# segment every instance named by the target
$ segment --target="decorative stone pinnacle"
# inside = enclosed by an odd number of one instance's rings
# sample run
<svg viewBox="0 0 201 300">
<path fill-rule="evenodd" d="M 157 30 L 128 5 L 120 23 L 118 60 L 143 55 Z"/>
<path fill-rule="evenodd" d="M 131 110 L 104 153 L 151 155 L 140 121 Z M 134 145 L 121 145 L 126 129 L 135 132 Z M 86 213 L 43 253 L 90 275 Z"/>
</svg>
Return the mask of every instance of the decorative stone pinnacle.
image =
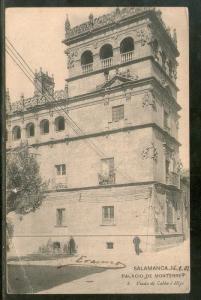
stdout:
<svg viewBox="0 0 201 300">
<path fill-rule="evenodd" d="M 175 27 L 173 30 L 173 40 L 175 43 L 176 45 L 177 43 L 177 33 Z"/>
<path fill-rule="evenodd" d="M 68 16 L 68 14 L 66 14 L 65 28 L 66 33 L 67 35 L 67 33 L 71 28 L 70 22 Z"/>
<path fill-rule="evenodd" d="M 144 107 L 151 106 L 152 108 L 152 109 L 156 110 L 156 100 L 155 96 L 152 91 L 148 91 L 150 92 L 146 92 L 143 97 L 143 99 L 142 106 Z"/>
<path fill-rule="evenodd" d="M 94 19 L 93 14 L 91 12 L 89 16 L 89 21 L 91 25 L 93 25 Z"/>
<path fill-rule="evenodd" d="M 118 6 L 116 9 L 116 14 L 120 14 L 120 8 Z"/>
</svg>

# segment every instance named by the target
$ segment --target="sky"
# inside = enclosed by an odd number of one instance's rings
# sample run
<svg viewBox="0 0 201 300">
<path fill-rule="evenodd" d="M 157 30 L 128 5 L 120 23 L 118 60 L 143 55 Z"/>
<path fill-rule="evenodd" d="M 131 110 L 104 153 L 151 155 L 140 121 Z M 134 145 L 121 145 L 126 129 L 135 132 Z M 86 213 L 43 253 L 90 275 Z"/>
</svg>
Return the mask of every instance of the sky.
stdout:
<svg viewBox="0 0 201 300">
<path fill-rule="evenodd" d="M 67 13 L 72 27 L 87 21 L 90 13 L 93 13 L 94 17 L 107 13 L 115 8 L 103 7 L 95 8 L 91 7 L 81 8 L 65 8 L 6 8 L 6 35 L 21 55 L 34 71 L 42 67 L 43 70 L 55 76 L 55 90 L 64 89 L 65 79 L 68 78 L 67 59 L 64 53 L 66 47 L 62 42 L 65 36 L 65 30 L 64 25 Z M 181 115 L 179 129 L 179 140 L 182 145 L 180 148 L 180 156 L 182 160 L 184 168 L 189 168 L 189 47 L 188 24 L 188 13 L 187 8 L 177 7 L 169 8 L 160 8 L 164 22 L 165 20 L 166 25 L 177 29 L 178 48 L 180 53 L 179 60 L 177 85 L 180 90 L 177 97 L 177 101 L 181 105 L 182 109 L 179 113 Z M 23 92 L 25 98 L 33 96 L 33 85 L 25 76 L 19 68 L 14 63 L 9 56 L 6 55 L 6 86 L 9 90 L 12 103 L 19 99 Z"/>
</svg>

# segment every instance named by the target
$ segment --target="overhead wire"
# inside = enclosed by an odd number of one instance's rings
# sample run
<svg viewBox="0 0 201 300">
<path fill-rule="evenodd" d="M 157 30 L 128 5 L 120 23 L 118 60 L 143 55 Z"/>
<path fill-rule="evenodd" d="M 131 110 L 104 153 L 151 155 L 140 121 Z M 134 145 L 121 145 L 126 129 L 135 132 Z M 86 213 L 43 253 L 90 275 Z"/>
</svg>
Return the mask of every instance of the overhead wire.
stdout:
<svg viewBox="0 0 201 300">
<path fill-rule="evenodd" d="M 12 54 L 12 52 L 10 49 L 9 51 L 6 49 L 7 54 L 10 56 L 13 61 L 14 61 L 24 74 L 29 80 L 33 85 L 34 83 L 34 82 L 26 72 L 21 66 L 23 64 L 20 62 L 18 63 L 15 59 L 9 52 L 10 50 Z M 81 129 L 76 129 L 76 127 L 69 121 L 73 120 L 71 119 L 68 114 L 67 117 L 71 120 L 67 120 L 69 125 L 78 136 L 80 136 L 80 134 L 79 130 L 81 131 Z M 95 150 L 99 156 L 104 157 L 104 155 L 102 151 L 101 152 L 96 149 L 93 150 Z M 90 143 L 92 144 L 94 148 L 97 147 L 95 144 L 90 141 L 85 140 L 86 143 Z M 62 110 L 58 109 L 55 106 L 54 111 L 59 112 Z M 62 109 L 66 115 L 67 114 L 65 110 L 62 107 Z M 52 95 L 50 94 L 49 94 L 54 100 L 55 101 L 56 101 Z M 52 104 L 54 102 L 47 101 Z M 39 92 L 40 90 L 36 87 Z M 46 94 L 46 98 L 47 100 L 47 96 Z M 83 134 L 81 135 L 85 135 L 87 134 Z M 48 92 L 47 89 L 46 91 Z M 61 107 L 60 104 L 59 106 Z M 78 127 L 77 124 L 76 126 Z"/>
<path fill-rule="evenodd" d="M 33 78 L 30 78 L 30 74 L 28 73 L 30 71 L 35 77 L 35 74 L 31 67 L 28 64 L 19 53 L 6 36 L 7 43 L 8 41 L 6 52 L 17 65 L 32 84 L 35 85 Z M 50 97 L 54 101 L 49 101 L 46 94 L 45 94 L 47 102 L 52 103 L 50 104 L 55 104 L 61 108 L 62 109 L 57 109 L 55 106 L 54 109 L 57 112 L 62 110 L 66 115 L 67 117 L 67 121 L 70 126 L 73 130 L 78 136 L 86 136 L 86 134 L 74 121 L 69 115 L 63 107 L 58 102 L 50 92 L 46 89 L 45 90 L 45 91 Z M 97 147 L 93 142 L 86 139 L 83 140 L 88 144 L 88 145 L 92 147 L 95 152 L 102 158 L 103 158 L 107 157 L 104 152 Z M 134 180 L 130 177 L 127 173 L 127 177 L 131 180 Z M 19 56 L 22 61 L 22 63 L 17 56 L 18 55 Z M 119 169 L 116 165 L 115 170 Z M 36 85 L 36 90 L 40 91 L 37 87 Z M 14 51 L 10 48 L 13 47 Z M 12 55 L 8 52 L 11 51 Z M 121 171 L 118 172 L 122 175 Z M 27 68 L 30 70 L 27 72 Z M 124 177 L 126 175 L 124 174 L 123 174 Z M 25 64 L 26 66 L 25 68 L 24 66 Z M 23 66 L 25 69 L 24 71 Z M 11 47 L 8 46 L 10 45 Z"/>
</svg>

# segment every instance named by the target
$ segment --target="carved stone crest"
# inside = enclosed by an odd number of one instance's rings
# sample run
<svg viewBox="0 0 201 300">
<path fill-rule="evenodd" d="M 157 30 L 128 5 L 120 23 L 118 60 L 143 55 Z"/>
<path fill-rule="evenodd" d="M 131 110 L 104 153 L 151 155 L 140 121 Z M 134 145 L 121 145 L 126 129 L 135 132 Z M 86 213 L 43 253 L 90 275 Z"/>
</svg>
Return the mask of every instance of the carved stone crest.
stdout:
<svg viewBox="0 0 201 300">
<path fill-rule="evenodd" d="M 181 172 L 183 169 L 183 165 L 181 159 L 179 159 L 176 164 L 176 169 L 177 173 L 181 173 Z"/>
<path fill-rule="evenodd" d="M 152 109 L 156 110 L 156 99 L 154 94 L 152 93 L 154 92 L 146 92 L 144 96 L 143 95 L 143 99 L 142 106 L 144 107 L 151 106 L 152 108 Z"/>
<path fill-rule="evenodd" d="M 149 158 L 155 160 L 153 161 L 157 161 L 158 157 L 158 152 L 153 142 L 152 141 L 151 145 L 147 146 L 142 152 L 142 159 L 147 159 Z"/>
<path fill-rule="evenodd" d="M 74 67 L 74 63 L 75 59 L 78 55 L 78 51 L 77 50 L 73 51 L 67 50 L 66 53 L 68 57 L 68 59 L 67 68 L 69 69 Z"/>
<path fill-rule="evenodd" d="M 141 46 L 145 46 L 145 44 L 148 44 L 152 42 L 153 38 L 153 37 L 150 26 L 148 28 L 148 26 L 145 28 L 137 30 L 137 35 L 140 39 L 141 42 Z"/>
</svg>

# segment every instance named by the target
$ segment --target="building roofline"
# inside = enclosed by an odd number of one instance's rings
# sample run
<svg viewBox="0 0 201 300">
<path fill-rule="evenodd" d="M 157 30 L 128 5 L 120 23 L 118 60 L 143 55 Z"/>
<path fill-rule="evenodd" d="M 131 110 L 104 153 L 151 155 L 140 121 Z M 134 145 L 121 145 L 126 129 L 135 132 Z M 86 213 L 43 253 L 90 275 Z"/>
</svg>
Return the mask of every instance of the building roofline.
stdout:
<svg viewBox="0 0 201 300">
<path fill-rule="evenodd" d="M 73 103 L 80 101 L 86 100 L 86 99 L 98 96 L 103 95 L 106 93 L 120 90 L 122 87 L 122 85 L 125 87 L 123 88 L 128 88 L 131 86 L 133 87 L 143 85 L 147 82 L 147 83 L 151 83 L 155 84 L 158 88 L 158 89 L 162 91 L 165 95 L 171 102 L 176 108 L 178 112 L 181 108 L 181 107 L 172 96 L 167 93 L 164 86 L 154 77 L 150 77 L 141 79 L 135 80 L 129 80 L 123 84 L 107 89 L 98 89 L 94 91 L 88 92 L 84 94 L 78 95 L 72 97 L 64 98 L 59 99 L 53 102 L 51 102 L 43 101 L 45 102 L 31 107 L 27 110 L 16 111 L 12 112 L 6 115 L 9 117 L 18 115 L 22 115 L 30 113 L 34 111 L 37 111 L 51 107 L 52 109 L 58 105 L 61 105 Z"/>
<path fill-rule="evenodd" d="M 161 17 L 161 12 L 153 7 L 126 7 L 122 8 L 118 8 L 112 12 L 90 20 L 74 27 L 70 29 L 70 24 L 68 20 L 68 26 L 66 29 L 66 37 L 62 42 L 68 46 L 79 41 L 84 39 L 89 38 L 93 35 L 111 29 L 111 27 L 124 25 L 126 23 L 130 23 L 134 20 L 148 16 L 152 18 L 162 29 L 167 38 L 170 43 L 172 49 L 178 57 L 179 54 L 174 37 L 172 37 Z"/>
</svg>

